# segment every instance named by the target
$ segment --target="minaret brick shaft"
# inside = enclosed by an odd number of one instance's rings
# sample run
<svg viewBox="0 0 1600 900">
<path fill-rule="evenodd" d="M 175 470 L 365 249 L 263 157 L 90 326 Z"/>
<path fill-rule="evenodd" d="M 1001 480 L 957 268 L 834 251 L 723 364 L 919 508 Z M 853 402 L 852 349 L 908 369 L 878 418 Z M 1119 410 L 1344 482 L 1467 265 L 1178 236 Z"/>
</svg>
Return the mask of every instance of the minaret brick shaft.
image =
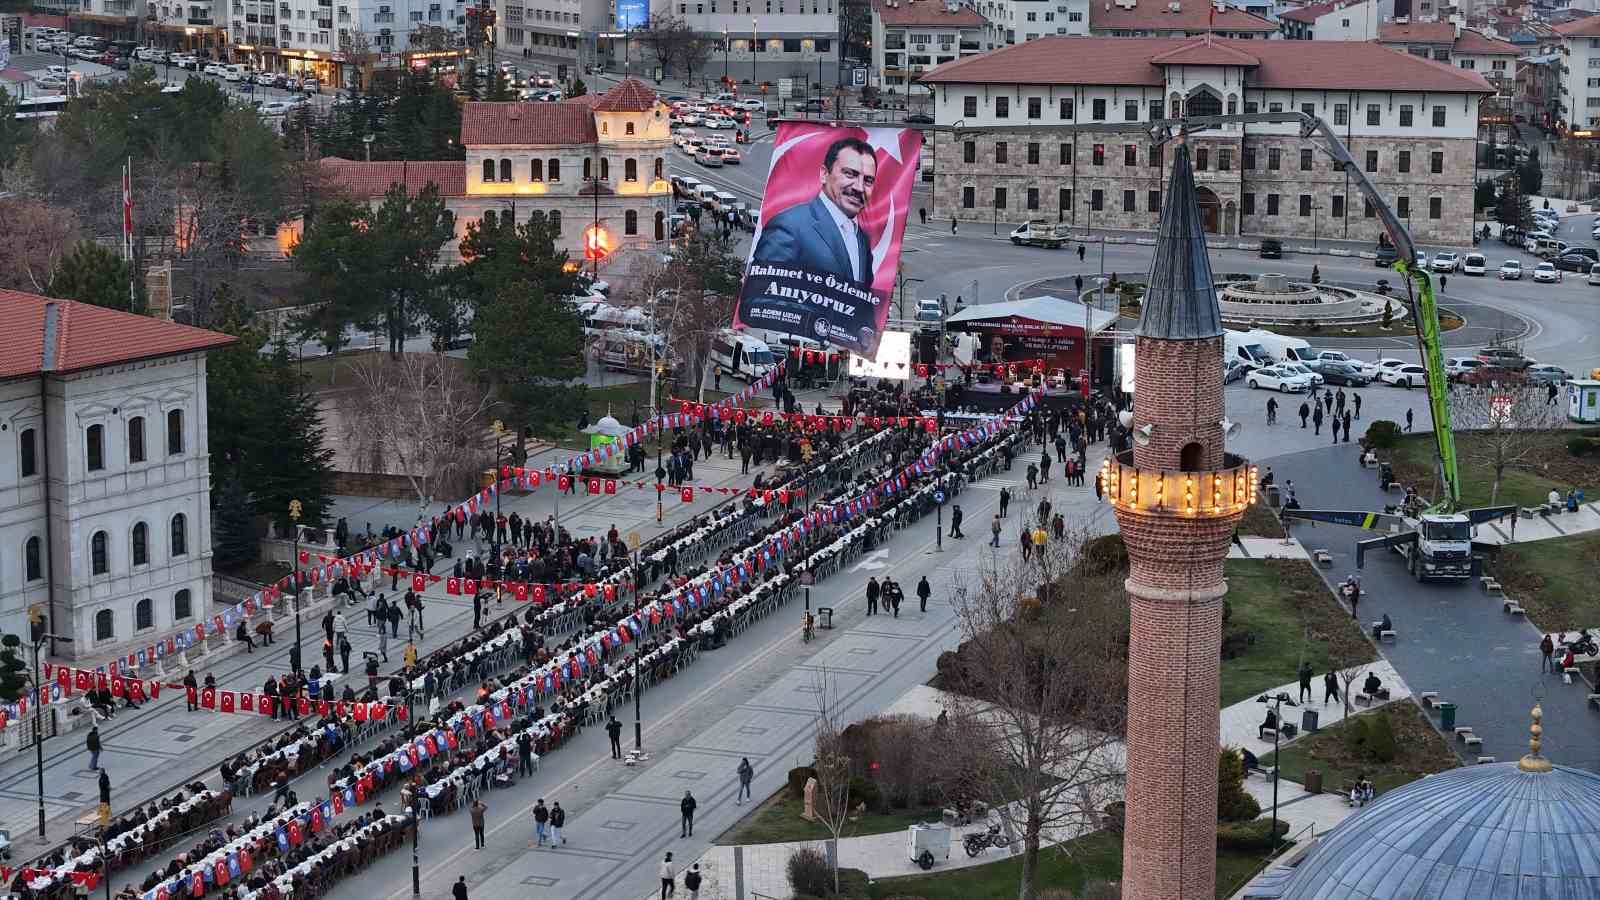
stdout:
<svg viewBox="0 0 1600 900">
<path fill-rule="evenodd" d="M 1129 553 L 1131 573 L 1126 583 L 1131 609 L 1123 895 L 1134 900 L 1209 900 L 1214 896 L 1218 778 L 1221 612 L 1227 587 L 1222 570 L 1235 526 L 1255 494 L 1254 467 L 1224 451 L 1223 332 L 1187 146 L 1177 146 L 1136 343 L 1134 448 L 1106 461 L 1101 474 Z"/>
</svg>

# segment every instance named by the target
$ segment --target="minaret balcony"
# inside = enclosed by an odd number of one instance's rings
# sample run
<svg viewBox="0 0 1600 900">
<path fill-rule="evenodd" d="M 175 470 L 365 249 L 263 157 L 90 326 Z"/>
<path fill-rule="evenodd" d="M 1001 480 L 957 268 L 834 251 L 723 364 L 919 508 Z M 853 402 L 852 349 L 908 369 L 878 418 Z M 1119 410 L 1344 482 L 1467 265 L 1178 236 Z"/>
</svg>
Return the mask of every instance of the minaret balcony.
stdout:
<svg viewBox="0 0 1600 900">
<path fill-rule="evenodd" d="M 1216 471 L 1189 471 L 1140 468 L 1134 465 L 1132 450 L 1105 459 L 1099 472 L 1105 498 L 1115 509 L 1149 515 L 1166 515 L 1179 518 L 1205 519 L 1237 516 L 1257 500 L 1259 478 L 1257 466 L 1234 454 L 1224 454 L 1224 468 Z"/>
</svg>

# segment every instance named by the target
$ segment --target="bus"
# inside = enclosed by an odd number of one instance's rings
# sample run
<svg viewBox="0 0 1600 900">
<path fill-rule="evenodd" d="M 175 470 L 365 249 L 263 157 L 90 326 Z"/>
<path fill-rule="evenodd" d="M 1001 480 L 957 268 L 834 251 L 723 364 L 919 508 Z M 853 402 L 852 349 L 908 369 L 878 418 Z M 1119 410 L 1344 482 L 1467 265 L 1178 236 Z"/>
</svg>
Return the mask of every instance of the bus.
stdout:
<svg viewBox="0 0 1600 900">
<path fill-rule="evenodd" d="M 15 118 L 19 120 L 39 119 L 44 120 L 52 120 L 65 110 L 70 98 L 65 93 L 61 94 L 30 96 L 18 100 Z"/>
</svg>

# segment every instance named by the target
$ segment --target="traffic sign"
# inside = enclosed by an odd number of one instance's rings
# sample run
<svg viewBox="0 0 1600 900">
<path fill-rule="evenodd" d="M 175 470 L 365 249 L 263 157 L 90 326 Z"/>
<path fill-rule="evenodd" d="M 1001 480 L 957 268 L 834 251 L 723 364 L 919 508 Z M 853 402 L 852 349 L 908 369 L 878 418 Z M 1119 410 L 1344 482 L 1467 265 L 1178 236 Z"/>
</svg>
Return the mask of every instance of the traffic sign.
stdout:
<svg viewBox="0 0 1600 900">
<path fill-rule="evenodd" d="M 936 490 L 933 496 L 936 503 L 941 504 L 945 502 L 945 493 L 941 490 Z"/>
</svg>

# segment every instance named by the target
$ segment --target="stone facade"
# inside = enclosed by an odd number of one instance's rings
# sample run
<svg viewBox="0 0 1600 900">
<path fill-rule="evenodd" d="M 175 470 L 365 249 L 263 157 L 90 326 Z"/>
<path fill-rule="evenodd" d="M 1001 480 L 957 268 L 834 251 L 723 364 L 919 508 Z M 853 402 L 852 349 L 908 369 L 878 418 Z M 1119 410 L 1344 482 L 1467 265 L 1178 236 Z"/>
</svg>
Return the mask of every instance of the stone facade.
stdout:
<svg viewBox="0 0 1600 900">
<path fill-rule="evenodd" d="M 1154 230 L 1160 216 L 1165 154 L 1138 130 L 1057 132 L 1043 130 L 975 136 L 936 135 L 932 216 L 965 221 L 1015 223 L 1034 217 L 1067 222 L 1084 229 Z M 1196 180 L 1210 232 L 1232 236 L 1261 236 L 1376 242 L 1381 226 L 1350 177 L 1334 170 L 1331 158 L 1313 144 L 1290 135 L 1235 133 L 1196 134 L 1191 140 L 1196 152 Z M 1471 137 L 1414 138 L 1357 137 L 1347 140 L 1347 148 L 1419 243 L 1465 246 L 1471 244 L 1474 162 Z M 1311 150 L 1310 169 L 1302 169 L 1302 151 Z M 1433 154 L 1439 153 L 1440 172 L 1433 172 Z M 966 162 L 967 143 L 973 144 L 972 162 Z M 1368 153 L 1376 153 L 1375 168 L 1368 164 Z"/>
</svg>

